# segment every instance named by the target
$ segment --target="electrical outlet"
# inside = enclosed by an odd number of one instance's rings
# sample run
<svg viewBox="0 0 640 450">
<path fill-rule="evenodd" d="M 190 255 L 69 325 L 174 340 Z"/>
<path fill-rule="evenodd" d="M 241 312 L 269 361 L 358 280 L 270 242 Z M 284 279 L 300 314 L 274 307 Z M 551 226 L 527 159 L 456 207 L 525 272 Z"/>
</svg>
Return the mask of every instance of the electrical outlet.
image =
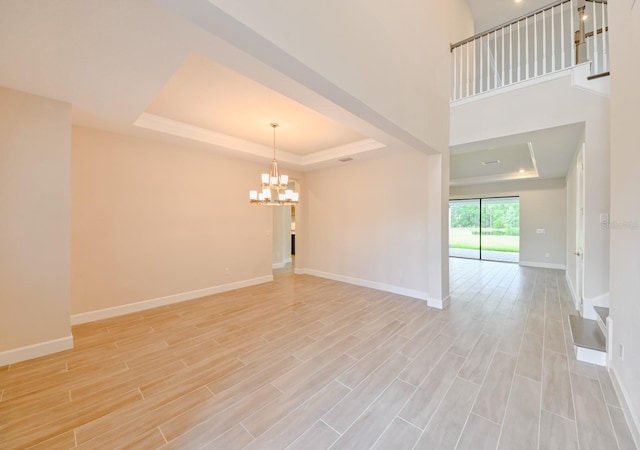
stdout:
<svg viewBox="0 0 640 450">
<path fill-rule="evenodd" d="M 624 360 L 624 346 L 625 345 L 621 344 L 619 346 L 619 356 L 621 360 Z"/>
<path fill-rule="evenodd" d="M 230 274 L 230 270 L 227 266 L 224 271 L 225 276 L 229 276 Z"/>
</svg>

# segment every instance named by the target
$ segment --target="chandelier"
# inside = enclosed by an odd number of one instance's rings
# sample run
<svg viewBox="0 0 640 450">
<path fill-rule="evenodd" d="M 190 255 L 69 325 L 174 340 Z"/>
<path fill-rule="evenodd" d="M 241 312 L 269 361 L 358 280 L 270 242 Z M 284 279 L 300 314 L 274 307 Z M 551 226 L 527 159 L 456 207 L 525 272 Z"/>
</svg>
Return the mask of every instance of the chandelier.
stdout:
<svg viewBox="0 0 640 450">
<path fill-rule="evenodd" d="M 280 174 L 276 158 L 275 131 L 278 126 L 277 122 L 269 124 L 273 129 L 273 160 L 272 160 L 269 173 L 265 173 L 261 174 L 261 190 L 249 190 L 250 203 L 254 204 L 271 206 L 290 205 L 298 205 L 299 194 L 288 188 L 289 178 L 286 174 Z"/>
</svg>

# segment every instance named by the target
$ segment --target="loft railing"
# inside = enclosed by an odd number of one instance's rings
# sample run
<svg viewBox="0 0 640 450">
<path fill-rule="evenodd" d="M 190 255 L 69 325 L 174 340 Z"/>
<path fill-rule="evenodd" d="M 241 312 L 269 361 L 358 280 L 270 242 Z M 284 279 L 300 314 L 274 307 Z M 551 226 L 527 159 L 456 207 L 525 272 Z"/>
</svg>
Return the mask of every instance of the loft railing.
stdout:
<svg viewBox="0 0 640 450">
<path fill-rule="evenodd" d="M 452 100 L 457 100 L 565 69 L 586 61 L 591 61 L 591 75 L 595 76 L 609 72 L 609 49 L 607 1 L 602 0 L 561 0 L 472 37 L 451 45 L 452 61 Z"/>
</svg>

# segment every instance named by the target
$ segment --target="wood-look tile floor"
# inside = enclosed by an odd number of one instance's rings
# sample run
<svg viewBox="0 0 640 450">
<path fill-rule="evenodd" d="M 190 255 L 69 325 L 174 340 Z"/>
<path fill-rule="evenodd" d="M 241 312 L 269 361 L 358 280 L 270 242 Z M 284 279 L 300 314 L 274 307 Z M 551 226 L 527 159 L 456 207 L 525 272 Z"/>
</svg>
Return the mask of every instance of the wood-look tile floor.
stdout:
<svg viewBox="0 0 640 450">
<path fill-rule="evenodd" d="M 323 279 L 280 272 L 274 282 L 134 314 L 74 327 L 75 349 L 0 368 L 0 448 L 93 449 L 99 448 L 340 449 L 449 449 L 596 449 L 635 448 L 606 369 L 575 361 L 568 333 L 567 314 L 574 313 L 562 271 L 521 267 L 511 264 L 451 259 L 451 308 L 441 311 L 430 308 L 422 301 Z"/>
</svg>

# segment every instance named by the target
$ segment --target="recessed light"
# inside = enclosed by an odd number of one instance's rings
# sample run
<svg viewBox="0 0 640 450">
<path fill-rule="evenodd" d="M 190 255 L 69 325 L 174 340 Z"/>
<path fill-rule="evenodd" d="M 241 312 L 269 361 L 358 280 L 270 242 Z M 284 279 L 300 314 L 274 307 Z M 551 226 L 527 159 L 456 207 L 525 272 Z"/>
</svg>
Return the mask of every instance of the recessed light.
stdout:
<svg viewBox="0 0 640 450">
<path fill-rule="evenodd" d="M 525 170 L 524 169 L 520 169 L 519 172 L 520 173 L 525 173 Z"/>
<path fill-rule="evenodd" d="M 516 4 L 517 3 L 521 3 L 523 1 L 521 0 L 514 0 Z"/>
<path fill-rule="evenodd" d="M 489 160 L 485 161 L 482 161 L 483 166 L 484 165 L 489 165 L 498 164 L 501 162 L 498 160 Z"/>
</svg>

